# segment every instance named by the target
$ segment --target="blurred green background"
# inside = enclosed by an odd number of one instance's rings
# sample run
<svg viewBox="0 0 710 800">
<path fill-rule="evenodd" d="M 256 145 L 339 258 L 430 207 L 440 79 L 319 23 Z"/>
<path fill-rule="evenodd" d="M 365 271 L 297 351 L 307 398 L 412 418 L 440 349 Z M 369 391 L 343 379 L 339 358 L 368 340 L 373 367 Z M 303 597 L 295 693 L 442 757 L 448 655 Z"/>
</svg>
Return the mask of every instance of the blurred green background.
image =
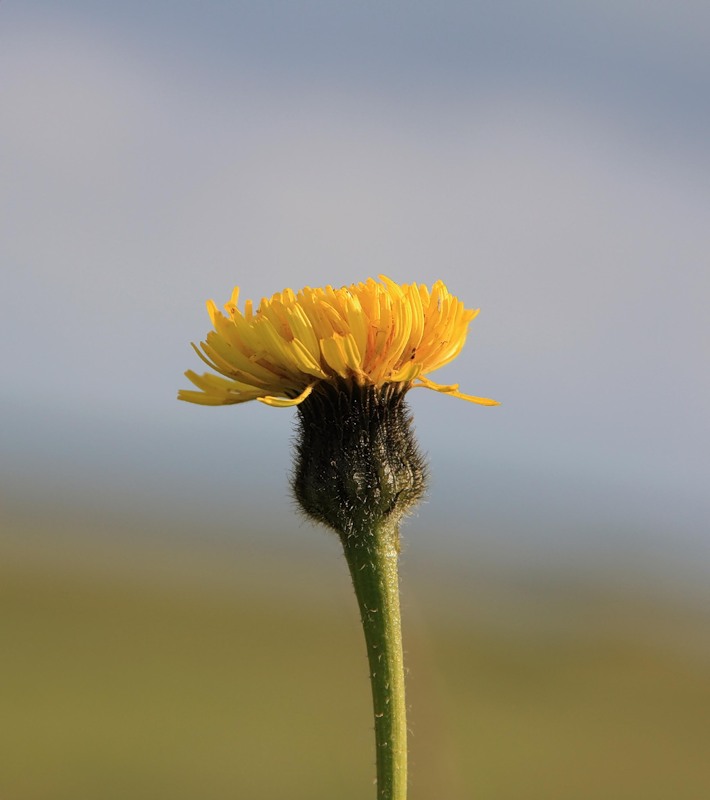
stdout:
<svg viewBox="0 0 710 800">
<path fill-rule="evenodd" d="M 444 282 L 469 308 L 482 307 L 461 356 L 432 377 L 504 403 L 489 410 L 425 392 L 410 393 L 418 440 L 430 463 L 431 491 L 404 528 L 403 603 L 411 711 L 411 783 L 413 800 L 706 800 L 710 795 L 710 370 L 710 269 L 710 3 L 622 0 L 375 2 L 168 0 L 30 0 L 0 3 L 0 695 L 0 800 L 373 798 L 374 760 L 367 672 L 355 604 L 336 540 L 299 518 L 287 488 L 294 412 L 260 406 L 206 409 L 175 402 L 185 369 L 201 367 L 189 344 L 207 333 L 206 298 L 225 303 L 236 283 L 252 300 L 289 287 L 351 284 L 382 272 L 399 282 Z"/>
<path fill-rule="evenodd" d="M 199 544 L 176 524 L 146 519 L 143 527 L 123 528 L 114 521 L 63 520 L 35 518 L 10 524 L 0 548 L 0 625 L 3 641 L 0 675 L 2 701 L 0 795 L 4 800 L 80 800 L 132 798 L 356 798 L 373 797 L 374 751 L 364 648 L 347 572 L 334 536 L 300 530 L 301 546 L 271 551 L 225 541 L 216 530 L 202 530 Z M 710 679 L 708 615 L 668 598 L 663 602 L 615 581 L 545 579 L 460 568 L 444 559 L 419 560 L 405 551 L 402 582 L 410 712 L 411 798 L 440 798 L 666 800 L 670 797 L 698 800 L 709 795 Z"/>
</svg>

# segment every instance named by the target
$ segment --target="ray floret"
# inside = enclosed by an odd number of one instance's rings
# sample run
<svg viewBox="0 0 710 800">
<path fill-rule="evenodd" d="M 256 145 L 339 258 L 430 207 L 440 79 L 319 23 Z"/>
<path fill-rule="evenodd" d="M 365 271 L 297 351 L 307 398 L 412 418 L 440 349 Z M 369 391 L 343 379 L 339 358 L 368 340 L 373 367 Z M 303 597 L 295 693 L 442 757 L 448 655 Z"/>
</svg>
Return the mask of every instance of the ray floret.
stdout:
<svg viewBox="0 0 710 800">
<path fill-rule="evenodd" d="M 290 288 L 262 300 L 254 312 L 251 301 L 245 301 L 243 313 L 238 307 L 239 289 L 235 288 L 223 314 L 212 300 L 206 304 L 214 328 L 196 350 L 203 362 L 218 374 L 198 374 L 189 369 L 185 374 L 197 389 L 179 391 L 180 400 L 206 405 L 228 405 L 257 400 L 276 408 L 300 405 L 321 384 L 384 387 L 393 383 L 403 391 L 419 386 L 483 405 L 497 405 L 497 401 L 461 393 L 458 386 L 435 384 L 426 376 L 456 358 L 465 343 L 468 327 L 479 311 L 466 309 L 461 301 L 451 294 L 441 280 L 430 288 L 415 283 L 398 284 L 382 274 L 379 281 L 369 280 L 338 289 L 306 287 L 295 293 Z"/>
</svg>

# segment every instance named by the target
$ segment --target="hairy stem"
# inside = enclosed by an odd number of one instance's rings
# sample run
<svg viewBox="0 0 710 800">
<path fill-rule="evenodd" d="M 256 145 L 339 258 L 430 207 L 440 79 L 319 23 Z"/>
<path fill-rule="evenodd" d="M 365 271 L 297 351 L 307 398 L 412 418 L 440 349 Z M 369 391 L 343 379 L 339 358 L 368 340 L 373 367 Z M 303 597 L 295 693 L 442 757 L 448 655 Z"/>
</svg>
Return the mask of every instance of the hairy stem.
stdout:
<svg viewBox="0 0 710 800">
<path fill-rule="evenodd" d="M 398 580 L 398 530 L 396 524 L 384 524 L 372 530 L 343 537 L 343 545 L 361 614 L 367 649 L 373 700 L 376 744 L 377 780 L 377 800 L 406 800 L 407 788 L 407 732 L 403 658 Z"/>
</svg>

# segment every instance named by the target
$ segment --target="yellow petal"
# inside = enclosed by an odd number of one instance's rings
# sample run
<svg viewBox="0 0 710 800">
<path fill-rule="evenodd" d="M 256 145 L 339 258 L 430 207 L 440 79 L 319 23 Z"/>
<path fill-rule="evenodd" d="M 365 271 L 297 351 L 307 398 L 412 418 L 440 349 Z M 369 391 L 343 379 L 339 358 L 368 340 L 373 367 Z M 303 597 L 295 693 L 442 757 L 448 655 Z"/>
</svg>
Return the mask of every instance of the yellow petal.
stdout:
<svg viewBox="0 0 710 800">
<path fill-rule="evenodd" d="M 421 365 L 413 362 L 405 364 L 405 365 L 391 375 L 392 382 L 401 383 L 408 383 L 412 381 L 417 377 L 418 377 L 421 371 Z"/>
<path fill-rule="evenodd" d="M 324 359 L 330 368 L 338 375 L 343 378 L 348 378 L 350 375 L 348 368 L 346 356 L 340 343 L 342 337 L 324 338 L 320 343 Z"/>
<path fill-rule="evenodd" d="M 291 398 L 272 396 L 257 397 L 256 399 L 265 404 L 274 407 L 291 407 L 299 404 L 305 400 L 312 392 L 314 384 L 311 384 L 295 398 Z"/>
<path fill-rule="evenodd" d="M 195 404 L 210 406 L 217 406 L 233 404 L 243 402 L 247 400 L 231 399 L 227 400 L 206 394 L 202 392 L 191 390 L 179 390 L 177 399 Z"/>
<path fill-rule="evenodd" d="M 419 379 L 420 383 L 414 383 L 413 388 L 421 387 L 426 388 L 471 402 L 487 406 L 495 406 L 500 405 L 500 402 L 489 398 L 480 397 L 464 394 L 458 391 L 458 385 L 440 385 L 420 376 Z"/>
</svg>

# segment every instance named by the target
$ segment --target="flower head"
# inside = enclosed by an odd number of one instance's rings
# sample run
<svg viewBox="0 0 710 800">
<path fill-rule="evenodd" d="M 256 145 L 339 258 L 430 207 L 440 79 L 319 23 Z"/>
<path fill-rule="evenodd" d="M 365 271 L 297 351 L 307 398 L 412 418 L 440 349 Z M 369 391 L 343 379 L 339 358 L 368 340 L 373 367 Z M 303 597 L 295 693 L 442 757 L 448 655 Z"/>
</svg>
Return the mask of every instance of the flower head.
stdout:
<svg viewBox="0 0 710 800">
<path fill-rule="evenodd" d="M 479 311 L 465 309 L 462 302 L 449 293 L 443 282 L 437 281 L 431 289 L 415 283 L 400 285 L 382 275 L 379 282 L 372 279 L 347 287 L 303 288 L 296 294 L 290 288 L 262 300 L 255 312 L 251 301 L 246 300 L 243 313 L 237 307 L 239 291 L 236 287 L 223 315 L 211 300 L 207 305 L 214 328 L 195 351 L 216 374 L 184 373 L 198 390 L 180 390 L 179 399 L 205 405 L 224 405 L 256 400 L 277 407 L 300 405 L 320 384 L 383 388 L 392 384 L 403 391 L 420 386 L 484 405 L 498 405 L 494 400 L 462 394 L 456 385 L 437 385 L 426 376 L 456 358 L 464 344 L 469 324 Z"/>
</svg>

